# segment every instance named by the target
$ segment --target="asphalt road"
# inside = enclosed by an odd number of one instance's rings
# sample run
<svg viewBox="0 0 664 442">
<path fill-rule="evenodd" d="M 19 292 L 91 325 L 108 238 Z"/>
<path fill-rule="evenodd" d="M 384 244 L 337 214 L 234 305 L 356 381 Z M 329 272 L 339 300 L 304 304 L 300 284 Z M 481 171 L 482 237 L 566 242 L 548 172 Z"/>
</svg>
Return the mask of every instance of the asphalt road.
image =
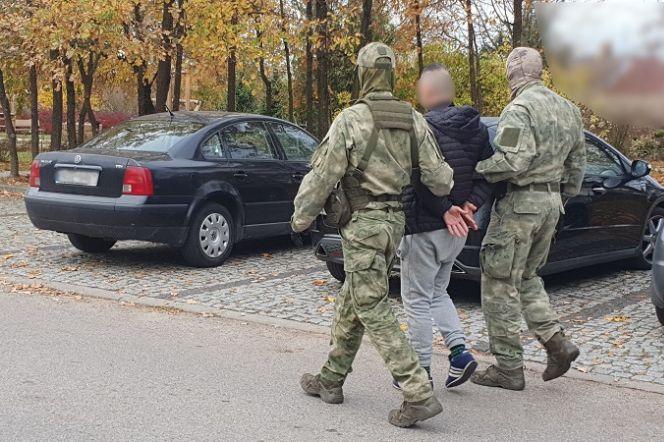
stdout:
<svg viewBox="0 0 664 442">
<path fill-rule="evenodd" d="M 342 405 L 328 405 L 300 393 L 297 381 L 302 370 L 316 370 L 326 354 L 328 338 L 323 335 L 243 322 L 145 309 L 86 299 L 0 293 L 0 440 L 422 440 L 661 440 L 664 429 L 664 395 L 567 378 L 545 384 L 533 373 L 529 373 L 525 392 L 510 392 L 467 385 L 455 391 L 436 391 L 446 408 L 442 416 L 411 430 L 396 429 L 385 422 L 389 409 L 399 404 L 400 396 L 389 387 L 389 376 L 376 353 L 366 345 L 360 352 L 355 370 L 346 385 L 346 402 Z M 446 365 L 440 357 L 435 362 L 439 380 Z"/>
</svg>

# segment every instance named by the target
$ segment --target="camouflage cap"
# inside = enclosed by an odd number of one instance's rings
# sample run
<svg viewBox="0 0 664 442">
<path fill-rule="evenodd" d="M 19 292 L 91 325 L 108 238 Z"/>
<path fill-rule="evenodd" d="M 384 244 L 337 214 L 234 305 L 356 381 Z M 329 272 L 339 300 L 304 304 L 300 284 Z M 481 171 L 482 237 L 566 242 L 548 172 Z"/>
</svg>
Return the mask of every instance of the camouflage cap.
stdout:
<svg viewBox="0 0 664 442">
<path fill-rule="evenodd" d="M 508 82 L 513 93 L 522 86 L 534 80 L 540 80 L 542 75 L 543 65 L 540 53 L 535 49 L 527 47 L 517 47 L 509 54 L 506 65 Z"/>
<path fill-rule="evenodd" d="M 393 50 L 386 44 L 378 42 L 373 42 L 366 45 L 359 51 L 356 64 L 360 67 L 378 69 L 394 69 L 396 64 L 396 59 Z"/>
</svg>

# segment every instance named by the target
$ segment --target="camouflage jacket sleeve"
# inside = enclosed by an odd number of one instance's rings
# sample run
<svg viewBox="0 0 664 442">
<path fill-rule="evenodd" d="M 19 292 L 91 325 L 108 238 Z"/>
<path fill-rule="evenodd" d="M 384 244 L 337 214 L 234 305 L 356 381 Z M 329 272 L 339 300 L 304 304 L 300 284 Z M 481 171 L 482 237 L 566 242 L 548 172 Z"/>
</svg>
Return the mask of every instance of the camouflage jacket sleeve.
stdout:
<svg viewBox="0 0 664 442">
<path fill-rule="evenodd" d="M 494 142 L 496 152 L 488 159 L 481 161 L 477 164 L 476 171 L 484 176 L 486 180 L 493 183 L 504 181 L 517 176 L 528 170 L 529 166 L 536 154 L 536 145 L 528 112 L 522 106 L 511 104 L 504 111 L 500 118 Z"/>
<path fill-rule="evenodd" d="M 440 197 L 449 195 L 453 185 L 453 171 L 449 165 L 445 162 L 434 136 L 429 128 L 428 124 L 422 115 L 415 111 L 414 124 L 414 128 L 416 137 L 420 144 L 418 145 L 419 157 L 420 180 L 433 194 Z"/>
<path fill-rule="evenodd" d="M 566 196 L 571 197 L 577 195 L 580 191 L 584 176 L 586 161 L 585 134 L 581 128 L 577 141 L 570 152 L 564 163 L 564 172 L 562 180 L 562 185 L 561 192 Z"/>
<path fill-rule="evenodd" d="M 339 180 L 344 176 L 348 166 L 348 149 L 352 143 L 346 119 L 343 112 L 333 123 L 324 139 L 318 147 L 312 158 L 311 165 L 312 169 L 303 179 L 294 202 L 295 209 L 291 221 L 291 227 L 296 233 L 306 230 L 312 222 L 320 213 L 326 200 Z"/>
</svg>

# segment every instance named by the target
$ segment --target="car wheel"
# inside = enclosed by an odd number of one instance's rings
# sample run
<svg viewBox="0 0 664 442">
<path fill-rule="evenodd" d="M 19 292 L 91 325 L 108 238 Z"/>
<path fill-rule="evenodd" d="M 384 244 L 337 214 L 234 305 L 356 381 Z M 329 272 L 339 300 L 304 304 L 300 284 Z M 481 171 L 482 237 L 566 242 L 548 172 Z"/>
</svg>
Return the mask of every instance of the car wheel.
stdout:
<svg viewBox="0 0 664 442">
<path fill-rule="evenodd" d="M 198 211 L 189 227 L 189 234 L 181 252 L 186 262 L 192 266 L 201 267 L 213 267 L 221 265 L 230 254 L 236 237 L 234 221 L 232 215 L 224 206 L 214 203 L 208 203 Z"/>
<path fill-rule="evenodd" d="M 664 209 L 657 207 L 652 211 L 644 228 L 641 244 L 640 255 L 632 260 L 630 267 L 640 270 L 650 270 L 652 267 L 654 249 L 658 231 L 664 224 Z"/>
<path fill-rule="evenodd" d="M 112 248 L 116 241 L 107 239 L 97 238 L 76 234 L 67 234 L 68 238 L 72 245 L 79 250 L 88 253 L 100 253 L 105 252 Z"/>
<path fill-rule="evenodd" d="M 327 261 L 326 263 L 329 273 L 336 279 L 341 282 L 344 282 L 346 277 L 343 264 L 335 263 L 336 262 Z"/>
<path fill-rule="evenodd" d="M 655 306 L 656 314 L 660 324 L 664 326 L 664 309 L 659 307 Z"/>
</svg>

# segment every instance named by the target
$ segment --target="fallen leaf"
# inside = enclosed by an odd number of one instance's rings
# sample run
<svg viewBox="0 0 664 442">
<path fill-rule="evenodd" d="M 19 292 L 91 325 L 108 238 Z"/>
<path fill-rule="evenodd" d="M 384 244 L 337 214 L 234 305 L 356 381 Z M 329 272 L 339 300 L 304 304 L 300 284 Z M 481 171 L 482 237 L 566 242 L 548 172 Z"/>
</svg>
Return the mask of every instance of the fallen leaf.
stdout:
<svg viewBox="0 0 664 442">
<path fill-rule="evenodd" d="M 336 297 L 332 296 L 328 296 L 324 298 L 325 301 L 329 303 L 334 303 L 336 301 Z"/>
<path fill-rule="evenodd" d="M 400 323 L 400 324 L 399 328 L 400 326 L 401 331 L 406 332 L 408 329 L 408 324 L 406 323 Z"/>
<path fill-rule="evenodd" d="M 327 282 L 326 280 L 319 279 L 317 279 L 313 281 L 313 284 L 316 286 L 322 286 L 328 283 Z"/>
<path fill-rule="evenodd" d="M 270 259 L 272 258 L 272 254 L 265 252 L 266 253 L 262 253 L 261 255 L 263 258 Z"/>
<path fill-rule="evenodd" d="M 11 254 L 7 254 L 2 256 L 2 259 L 7 260 L 11 259 L 15 255 Z"/>
<path fill-rule="evenodd" d="M 607 316 L 605 319 L 609 322 L 627 322 L 630 318 L 629 316 L 623 315 L 616 315 L 612 316 Z"/>
</svg>

